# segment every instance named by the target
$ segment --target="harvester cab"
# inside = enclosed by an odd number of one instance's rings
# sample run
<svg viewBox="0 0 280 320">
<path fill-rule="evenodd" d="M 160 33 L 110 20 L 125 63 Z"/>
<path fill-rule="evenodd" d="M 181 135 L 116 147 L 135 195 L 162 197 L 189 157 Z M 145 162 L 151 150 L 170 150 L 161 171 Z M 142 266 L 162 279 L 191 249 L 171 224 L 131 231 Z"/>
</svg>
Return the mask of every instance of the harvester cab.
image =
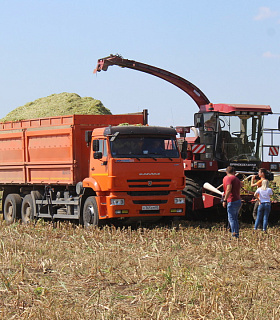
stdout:
<svg viewBox="0 0 280 320">
<path fill-rule="evenodd" d="M 237 170 L 251 171 L 256 169 L 259 165 L 261 161 L 261 154 L 263 139 L 263 125 L 264 115 L 271 113 L 270 106 L 214 104 L 208 104 L 200 107 L 200 112 L 196 113 L 194 117 L 194 125 L 198 130 L 199 133 L 195 143 L 203 145 L 205 152 L 196 155 L 196 159 L 207 161 L 217 161 L 217 165 L 219 169 L 224 168 L 229 165 L 235 166 Z M 194 153 L 191 157 L 195 158 Z"/>
</svg>

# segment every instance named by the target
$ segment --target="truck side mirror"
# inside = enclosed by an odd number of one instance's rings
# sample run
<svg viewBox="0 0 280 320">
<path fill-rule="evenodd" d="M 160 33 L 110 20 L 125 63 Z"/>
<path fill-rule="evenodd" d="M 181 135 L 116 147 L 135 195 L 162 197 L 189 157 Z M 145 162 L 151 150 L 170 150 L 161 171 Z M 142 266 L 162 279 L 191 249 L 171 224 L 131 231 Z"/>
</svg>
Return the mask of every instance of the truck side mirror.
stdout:
<svg viewBox="0 0 280 320">
<path fill-rule="evenodd" d="M 98 151 L 94 153 L 94 159 L 101 159 L 103 155 L 102 156 L 102 152 Z"/>
<path fill-rule="evenodd" d="M 99 151 L 99 140 L 93 140 L 93 142 L 92 147 L 93 151 Z"/>
<path fill-rule="evenodd" d="M 188 143 L 187 141 L 183 141 L 182 146 L 181 155 L 182 159 L 186 159 L 187 157 L 187 151 Z"/>
<path fill-rule="evenodd" d="M 279 115 L 278 122 L 278 129 L 280 132 L 280 117 Z"/>
<path fill-rule="evenodd" d="M 91 141 L 92 135 L 92 131 L 85 131 L 85 140 L 87 144 L 87 146 L 89 146 Z"/>
</svg>

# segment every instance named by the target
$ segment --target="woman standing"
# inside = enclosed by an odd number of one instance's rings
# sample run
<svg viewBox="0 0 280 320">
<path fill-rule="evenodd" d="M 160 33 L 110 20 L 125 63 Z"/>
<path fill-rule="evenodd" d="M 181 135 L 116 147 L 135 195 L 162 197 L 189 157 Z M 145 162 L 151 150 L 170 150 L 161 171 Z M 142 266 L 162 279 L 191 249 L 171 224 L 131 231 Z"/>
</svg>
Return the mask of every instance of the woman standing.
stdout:
<svg viewBox="0 0 280 320">
<path fill-rule="evenodd" d="M 260 168 L 258 172 L 258 175 L 253 175 L 251 181 L 251 187 L 255 187 L 260 188 L 262 185 L 262 181 L 266 179 L 265 177 L 267 173 L 267 170 L 264 168 Z M 253 210 L 253 217 L 255 222 L 257 218 L 258 207 L 259 205 L 259 201 L 257 200 L 256 200 Z M 259 180 L 257 180 L 257 177 L 259 177 Z"/>
<path fill-rule="evenodd" d="M 272 189 L 268 187 L 268 180 L 264 179 L 260 188 L 257 189 L 254 195 L 259 201 L 260 205 L 259 203 L 257 214 L 257 218 L 256 220 L 254 229 L 257 230 L 258 227 L 262 218 L 263 218 L 263 231 L 266 231 L 268 223 L 268 220 L 269 214 L 271 210 L 271 205 L 270 198 L 273 193 Z"/>
</svg>

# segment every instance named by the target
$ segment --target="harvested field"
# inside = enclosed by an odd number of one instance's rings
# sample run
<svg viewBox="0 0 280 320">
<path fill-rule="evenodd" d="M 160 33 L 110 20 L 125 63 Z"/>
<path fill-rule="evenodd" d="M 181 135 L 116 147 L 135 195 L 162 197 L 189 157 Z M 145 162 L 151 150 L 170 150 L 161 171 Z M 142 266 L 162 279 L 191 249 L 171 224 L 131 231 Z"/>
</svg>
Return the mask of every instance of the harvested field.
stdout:
<svg viewBox="0 0 280 320">
<path fill-rule="evenodd" d="M 47 117 L 67 115 L 78 114 L 111 114 L 110 110 L 104 107 L 100 100 L 97 100 L 91 97 L 81 97 L 77 94 L 73 93 L 65 93 L 55 94 L 35 100 L 17 108 L 12 111 L 0 120 L 2 122 L 13 121 L 17 121 L 26 119 L 30 119 Z"/>
<path fill-rule="evenodd" d="M 196 224 L 184 221 L 179 225 L 137 229 L 108 227 L 88 230 L 68 224 L 61 224 L 54 230 L 50 224 L 39 221 L 35 227 L 18 224 L 7 226 L 0 220 L 1 241 L 0 246 L 0 272 L 1 276 L 0 289 L 0 319 L 172 319 L 279 319 L 280 277 L 280 232 L 278 226 L 271 227 L 266 235 L 260 232 L 254 234 L 251 225 L 241 225 L 241 240 L 231 239 L 229 232 L 220 224 Z"/>
</svg>

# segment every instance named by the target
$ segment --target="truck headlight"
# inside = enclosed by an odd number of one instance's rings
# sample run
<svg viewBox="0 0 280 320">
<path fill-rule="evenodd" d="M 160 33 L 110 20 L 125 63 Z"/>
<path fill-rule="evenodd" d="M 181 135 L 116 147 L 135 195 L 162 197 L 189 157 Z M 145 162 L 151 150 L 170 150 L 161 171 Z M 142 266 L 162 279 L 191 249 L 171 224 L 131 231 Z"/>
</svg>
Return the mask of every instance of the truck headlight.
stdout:
<svg viewBox="0 0 280 320">
<path fill-rule="evenodd" d="M 116 205 L 124 205 L 125 204 L 125 200 L 123 199 L 111 199 L 110 202 L 111 206 Z"/>
<path fill-rule="evenodd" d="M 173 208 L 175 209 L 171 209 L 170 212 L 173 213 L 182 213 L 183 211 L 183 209 L 181 208 Z"/>
<path fill-rule="evenodd" d="M 185 198 L 174 198 L 174 203 L 177 204 L 184 204 L 185 202 Z"/>
</svg>

